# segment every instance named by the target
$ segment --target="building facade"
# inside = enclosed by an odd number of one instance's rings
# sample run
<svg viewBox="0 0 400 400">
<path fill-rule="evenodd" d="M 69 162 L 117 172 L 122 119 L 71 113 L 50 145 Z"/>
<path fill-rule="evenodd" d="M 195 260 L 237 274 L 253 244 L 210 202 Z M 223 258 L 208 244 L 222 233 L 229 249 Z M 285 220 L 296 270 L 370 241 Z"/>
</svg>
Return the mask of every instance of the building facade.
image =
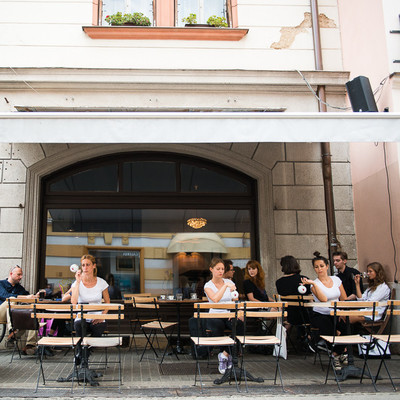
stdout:
<svg viewBox="0 0 400 400">
<path fill-rule="evenodd" d="M 310 260 L 315 249 L 327 255 L 328 245 L 320 140 L 331 141 L 334 208 L 338 239 L 353 265 L 357 259 L 350 147 L 346 136 L 372 128 L 370 135 L 380 141 L 379 125 L 394 132 L 399 118 L 374 116 L 361 123 L 348 117 L 345 84 L 352 76 L 344 65 L 343 6 L 335 0 L 222 1 L 210 8 L 210 1 L 133 1 L 120 2 L 66 1 L 0 1 L 1 35 L 0 87 L 2 94 L 0 123 L 4 127 L 0 152 L 0 272 L 5 276 L 11 263 L 25 266 L 25 284 L 31 291 L 47 283 L 64 288 L 74 278 L 68 268 L 85 252 L 93 252 L 103 261 L 98 274 L 114 273 L 122 289 L 160 293 L 190 286 L 193 291 L 212 255 L 233 259 L 236 266 L 243 267 L 249 258 L 259 259 L 266 272 L 268 293 L 274 292 L 274 282 L 280 275 L 279 258 L 290 253 L 300 260 L 304 273 L 312 276 Z M 105 26 L 104 12 L 147 11 L 152 27 Z M 181 19 L 194 10 L 205 23 L 209 11 L 227 17 L 228 28 L 184 27 Z M 332 121 L 315 116 L 321 107 L 315 92 L 323 86 L 330 111 L 336 111 Z M 316 37 L 320 38 L 323 69 L 315 67 Z M 207 226 L 195 229 L 185 223 L 191 218 L 207 218 Z M 313 14 L 319 22 L 318 36 L 312 28 Z M 296 113 L 311 116 L 296 125 Z M 333 140 L 319 139 L 329 131 Z M 347 117 L 354 126 L 342 125 Z"/>
</svg>

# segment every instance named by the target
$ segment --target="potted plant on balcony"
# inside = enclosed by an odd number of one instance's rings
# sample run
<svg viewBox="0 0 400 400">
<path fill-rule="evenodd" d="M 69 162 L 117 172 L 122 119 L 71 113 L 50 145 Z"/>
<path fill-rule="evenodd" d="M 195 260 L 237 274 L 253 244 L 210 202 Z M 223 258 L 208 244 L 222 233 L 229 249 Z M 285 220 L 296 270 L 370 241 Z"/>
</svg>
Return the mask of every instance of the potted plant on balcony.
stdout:
<svg viewBox="0 0 400 400">
<path fill-rule="evenodd" d="M 110 25 L 114 26 L 123 25 L 124 23 L 124 17 L 122 13 L 120 12 L 115 13 L 117 14 L 108 15 L 106 16 L 105 21 Z"/>
<path fill-rule="evenodd" d="M 126 13 L 125 15 L 120 12 L 116 12 L 118 13 L 106 16 L 105 20 L 109 25 L 116 26 L 126 25 L 137 26 L 150 26 L 151 24 L 150 20 L 142 13 L 138 13 L 138 12 L 130 14 Z"/>
<path fill-rule="evenodd" d="M 225 17 L 218 17 L 215 15 L 208 17 L 207 23 L 209 26 L 218 27 L 228 27 L 228 25 Z"/>
<path fill-rule="evenodd" d="M 124 15 L 125 19 L 124 25 L 144 26 L 150 26 L 151 24 L 150 19 L 144 15 L 145 14 L 138 12 L 137 12 L 130 14 L 126 14 Z"/>
</svg>

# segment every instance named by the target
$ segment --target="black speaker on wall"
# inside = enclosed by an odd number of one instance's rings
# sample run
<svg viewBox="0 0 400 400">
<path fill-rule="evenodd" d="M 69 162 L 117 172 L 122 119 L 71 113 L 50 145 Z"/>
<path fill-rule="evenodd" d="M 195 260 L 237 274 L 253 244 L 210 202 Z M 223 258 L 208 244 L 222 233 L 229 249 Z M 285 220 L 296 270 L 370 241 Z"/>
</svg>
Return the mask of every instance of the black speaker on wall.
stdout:
<svg viewBox="0 0 400 400">
<path fill-rule="evenodd" d="M 363 76 L 359 76 L 346 83 L 347 92 L 351 103 L 352 109 L 355 112 L 378 112 L 377 106 L 374 97 L 368 77 Z"/>
</svg>

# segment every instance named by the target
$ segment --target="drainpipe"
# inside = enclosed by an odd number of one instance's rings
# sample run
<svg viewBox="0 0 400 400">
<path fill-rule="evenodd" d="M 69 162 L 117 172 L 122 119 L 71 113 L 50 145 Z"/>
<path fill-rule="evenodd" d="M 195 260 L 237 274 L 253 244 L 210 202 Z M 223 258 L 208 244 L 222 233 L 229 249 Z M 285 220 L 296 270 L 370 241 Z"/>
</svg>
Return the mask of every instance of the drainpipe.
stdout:
<svg viewBox="0 0 400 400">
<path fill-rule="evenodd" d="M 324 191 L 326 218 L 327 224 L 330 268 L 331 274 L 333 274 L 333 252 L 340 250 L 341 247 L 336 235 L 336 224 L 334 202 L 332 178 L 330 143 L 328 142 L 321 142 L 322 166 Z M 319 21 L 318 0 L 310 0 L 312 25 L 313 39 L 314 46 L 315 66 L 317 71 L 322 71 L 323 69 Z M 319 103 L 319 112 L 327 112 L 327 108 L 325 103 L 326 99 L 325 86 L 317 86 L 317 94 L 322 101 L 324 101 Z"/>
</svg>

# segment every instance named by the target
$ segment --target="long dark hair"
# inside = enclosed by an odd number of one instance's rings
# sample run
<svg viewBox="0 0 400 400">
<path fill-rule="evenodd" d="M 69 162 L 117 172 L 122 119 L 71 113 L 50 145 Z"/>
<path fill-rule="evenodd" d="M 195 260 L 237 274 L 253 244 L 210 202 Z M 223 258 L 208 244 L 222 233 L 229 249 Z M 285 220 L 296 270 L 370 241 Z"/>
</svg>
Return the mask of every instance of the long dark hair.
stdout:
<svg viewBox="0 0 400 400">
<path fill-rule="evenodd" d="M 367 268 L 371 268 L 376 273 L 376 277 L 372 280 L 368 279 L 369 288 L 371 291 L 375 291 L 378 286 L 383 283 L 386 283 L 386 279 L 385 272 L 382 265 L 378 262 L 373 262 L 369 264 L 368 263 Z"/>
<path fill-rule="evenodd" d="M 251 281 L 260 289 L 265 289 L 265 274 L 263 269 L 261 265 L 258 261 L 255 260 L 251 260 L 247 262 L 245 270 L 245 279 L 249 279 Z M 257 274 L 255 277 L 251 277 L 248 272 L 249 267 L 253 269 L 257 269 Z"/>
</svg>

